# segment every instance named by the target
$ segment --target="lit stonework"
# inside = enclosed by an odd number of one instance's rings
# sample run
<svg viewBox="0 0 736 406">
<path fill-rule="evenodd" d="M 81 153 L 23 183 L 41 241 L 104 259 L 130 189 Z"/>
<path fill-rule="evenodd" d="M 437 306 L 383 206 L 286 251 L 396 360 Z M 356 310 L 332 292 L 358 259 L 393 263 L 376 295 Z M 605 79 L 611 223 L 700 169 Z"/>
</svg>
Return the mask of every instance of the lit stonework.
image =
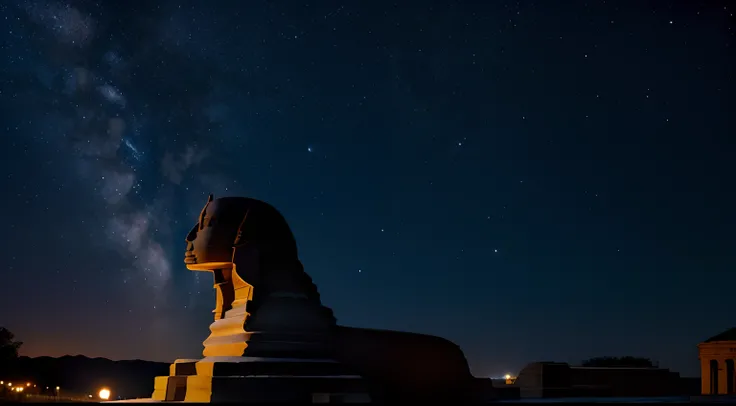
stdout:
<svg viewBox="0 0 736 406">
<path fill-rule="evenodd" d="M 698 345 L 699 351 L 699 357 L 701 364 L 701 393 L 704 395 L 729 395 L 736 394 L 736 328 L 732 328 L 724 332 L 713 337 Z"/>
</svg>

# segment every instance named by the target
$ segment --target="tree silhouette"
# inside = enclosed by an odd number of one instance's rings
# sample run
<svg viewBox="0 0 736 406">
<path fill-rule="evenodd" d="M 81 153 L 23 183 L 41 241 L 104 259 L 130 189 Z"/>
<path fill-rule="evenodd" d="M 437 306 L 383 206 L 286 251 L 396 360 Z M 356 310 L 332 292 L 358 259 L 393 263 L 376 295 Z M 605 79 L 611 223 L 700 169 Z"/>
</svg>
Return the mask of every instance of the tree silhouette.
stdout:
<svg viewBox="0 0 736 406">
<path fill-rule="evenodd" d="M 19 341 L 14 341 L 15 335 L 5 327 L 0 327 L 0 364 L 7 364 L 13 361 L 18 358 L 18 352 L 23 343 Z"/>
<path fill-rule="evenodd" d="M 597 357 L 586 360 L 582 362 L 582 367 L 608 367 L 641 368 L 651 368 L 656 366 L 651 359 L 647 358 L 628 356 L 619 357 L 605 356 L 603 357 Z"/>
</svg>

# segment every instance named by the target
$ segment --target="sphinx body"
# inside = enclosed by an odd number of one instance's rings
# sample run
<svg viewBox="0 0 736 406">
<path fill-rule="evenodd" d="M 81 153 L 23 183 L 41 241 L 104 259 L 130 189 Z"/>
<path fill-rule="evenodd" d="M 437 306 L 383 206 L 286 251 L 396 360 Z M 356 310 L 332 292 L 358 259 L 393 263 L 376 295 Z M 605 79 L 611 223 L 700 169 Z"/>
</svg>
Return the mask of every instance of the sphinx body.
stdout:
<svg viewBox="0 0 736 406">
<path fill-rule="evenodd" d="M 175 375 L 190 374 L 207 369 L 206 377 L 187 378 L 205 394 L 190 397 L 195 400 L 214 401 L 214 387 L 211 381 L 219 374 L 214 370 L 218 361 L 239 362 L 245 360 L 278 360 L 283 367 L 279 373 L 288 374 L 294 369 L 302 371 L 296 375 L 340 375 L 361 378 L 370 397 L 374 401 L 401 400 L 459 400 L 465 403 L 471 399 L 473 378 L 461 349 L 451 342 L 438 337 L 409 333 L 338 326 L 331 310 L 322 305 L 317 288 L 299 261 L 295 239 L 283 216 L 274 208 L 266 203 L 253 199 L 237 197 L 214 199 L 211 195 L 196 224 L 187 237 L 185 264 L 189 270 L 213 272 L 217 299 L 210 336 L 204 342 L 203 361 L 208 367 L 192 367 L 190 372 L 176 372 L 187 369 L 186 361 L 175 365 L 168 381 L 159 385 L 159 398 L 185 400 L 172 395 Z M 255 373 L 256 363 L 251 362 L 249 367 L 237 369 L 240 377 Z M 293 360 L 313 360 L 306 369 Z M 271 365 L 267 371 L 276 371 Z"/>
<path fill-rule="evenodd" d="M 337 326 L 334 340 L 333 355 L 337 360 L 362 376 L 368 383 L 372 399 L 380 403 L 388 401 L 404 400 L 415 402 L 458 404 L 466 404 L 475 403 L 480 397 L 463 351 L 455 344 L 440 337 L 406 332 Z"/>
</svg>

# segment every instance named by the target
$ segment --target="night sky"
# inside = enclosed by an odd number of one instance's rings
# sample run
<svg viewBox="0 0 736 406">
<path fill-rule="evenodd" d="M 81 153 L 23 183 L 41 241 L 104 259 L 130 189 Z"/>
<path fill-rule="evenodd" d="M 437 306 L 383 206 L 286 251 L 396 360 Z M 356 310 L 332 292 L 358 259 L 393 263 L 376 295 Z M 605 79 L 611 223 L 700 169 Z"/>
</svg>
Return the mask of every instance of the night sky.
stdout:
<svg viewBox="0 0 736 406">
<path fill-rule="evenodd" d="M 501 375 L 538 360 L 577 362 L 596 355 L 647 356 L 685 375 L 698 375 L 697 343 L 736 324 L 733 309 L 736 257 L 735 121 L 736 9 L 725 2 L 503 1 L 318 1 L 308 4 L 285 1 L 2 1 L 0 112 L 3 246 L 0 322 L 25 343 L 21 353 L 32 356 L 69 354 L 164 361 L 200 357 L 214 305 L 211 274 L 187 271 L 183 264 L 184 240 L 211 191 L 216 196 L 247 196 L 270 202 L 283 213 L 296 235 L 303 263 L 341 324 L 443 335 L 461 345 L 476 376 Z"/>
</svg>

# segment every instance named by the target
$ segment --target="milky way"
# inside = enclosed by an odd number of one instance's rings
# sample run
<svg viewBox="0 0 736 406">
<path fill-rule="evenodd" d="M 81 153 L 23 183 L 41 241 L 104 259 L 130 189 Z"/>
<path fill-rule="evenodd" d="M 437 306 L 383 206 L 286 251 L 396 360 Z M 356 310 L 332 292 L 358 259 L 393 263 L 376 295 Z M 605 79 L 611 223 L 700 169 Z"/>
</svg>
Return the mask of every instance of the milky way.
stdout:
<svg viewBox="0 0 736 406">
<path fill-rule="evenodd" d="M 65 114 L 47 124 L 60 128 L 61 136 L 72 142 L 69 147 L 77 158 L 80 175 L 88 182 L 94 183 L 109 216 L 106 227 L 109 240 L 132 260 L 132 267 L 143 275 L 144 280 L 155 288 L 164 289 L 171 276 L 171 262 L 162 245 L 161 238 L 169 229 L 169 220 L 165 216 L 166 209 L 171 203 L 165 179 L 177 183 L 191 165 L 198 162 L 191 158 L 191 138 L 180 139 L 186 151 L 180 160 L 174 159 L 174 151 L 165 151 L 164 159 L 154 151 L 156 141 L 168 140 L 168 134 L 161 133 L 151 136 L 152 129 L 144 123 L 154 120 L 159 112 L 141 103 L 129 103 L 123 89 L 136 86 L 134 80 L 118 84 L 124 78 L 132 75 L 126 59 L 115 51 L 91 49 L 92 41 L 99 35 L 116 36 L 116 32 L 94 32 L 105 28 L 93 16 L 72 6 L 61 3 L 34 3 L 24 6 L 30 20 L 47 30 L 58 43 L 54 46 L 57 58 L 38 65 L 58 76 L 49 90 Z M 165 176 L 145 178 L 141 175 L 141 167 L 160 165 Z M 148 193 L 147 198 L 141 198 L 141 193 Z M 155 186 L 148 191 L 148 182 Z M 129 275 L 122 280 L 127 283 Z M 145 149 L 153 151 L 146 154 Z"/>
</svg>

